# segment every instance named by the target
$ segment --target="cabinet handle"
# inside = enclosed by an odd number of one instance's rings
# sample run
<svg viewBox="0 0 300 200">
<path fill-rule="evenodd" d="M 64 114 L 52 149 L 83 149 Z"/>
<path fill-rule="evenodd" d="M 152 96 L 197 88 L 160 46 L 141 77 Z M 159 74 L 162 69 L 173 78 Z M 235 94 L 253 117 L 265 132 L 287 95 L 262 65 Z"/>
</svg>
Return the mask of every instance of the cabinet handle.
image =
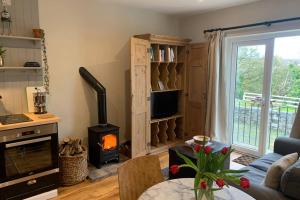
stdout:
<svg viewBox="0 0 300 200">
<path fill-rule="evenodd" d="M 34 179 L 27 182 L 27 184 L 28 186 L 33 185 L 37 183 L 37 180 Z"/>
</svg>

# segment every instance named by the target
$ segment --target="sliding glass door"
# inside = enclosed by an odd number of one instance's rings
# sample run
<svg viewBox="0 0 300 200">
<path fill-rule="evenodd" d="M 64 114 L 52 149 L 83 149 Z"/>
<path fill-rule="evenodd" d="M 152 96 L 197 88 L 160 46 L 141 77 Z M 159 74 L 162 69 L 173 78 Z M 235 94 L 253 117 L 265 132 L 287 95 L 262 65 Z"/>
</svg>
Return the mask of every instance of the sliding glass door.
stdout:
<svg viewBox="0 0 300 200">
<path fill-rule="evenodd" d="M 274 39 L 274 47 L 273 66 L 272 71 L 271 94 L 271 98 L 269 102 L 269 109 L 268 128 L 266 144 L 266 152 L 272 152 L 275 139 L 281 136 L 289 136 L 295 117 L 300 99 L 300 36 L 291 36 L 289 37 L 278 37 Z"/>
<path fill-rule="evenodd" d="M 272 151 L 274 140 L 280 136 L 288 136 L 292 126 L 300 99 L 300 37 L 273 37 L 267 38 L 251 37 L 241 38 L 231 41 L 230 46 L 232 51 L 230 55 L 232 69 L 231 86 L 231 101 L 230 107 L 232 119 L 229 128 L 230 136 L 232 144 L 238 150 L 257 155 L 261 155 L 268 151 Z"/>
</svg>

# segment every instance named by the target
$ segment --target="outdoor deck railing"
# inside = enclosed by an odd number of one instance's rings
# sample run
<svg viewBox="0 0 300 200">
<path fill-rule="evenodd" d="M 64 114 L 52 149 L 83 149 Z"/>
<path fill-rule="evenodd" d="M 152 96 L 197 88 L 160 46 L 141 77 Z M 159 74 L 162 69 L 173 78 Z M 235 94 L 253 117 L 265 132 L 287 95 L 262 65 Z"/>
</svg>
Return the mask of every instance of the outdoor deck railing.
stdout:
<svg viewBox="0 0 300 200">
<path fill-rule="evenodd" d="M 253 146 L 258 147 L 258 142 L 260 129 L 261 111 L 261 95 L 254 96 L 253 93 L 250 95 L 245 93 L 243 100 L 239 99 L 235 100 L 234 120 L 233 139 L 234 144 L 241 144 L 249 146 Z M 273 96 L 270 104 L 268 125 L 267 148 L 269 150 L 273 150 L 273 144 L 276 138 L 280 136 L 289 136 L 294 120 L 297 110 L 300 99 L 298 98 L 284 97 L 280 98 L 279 96 Z"/>
</svg>

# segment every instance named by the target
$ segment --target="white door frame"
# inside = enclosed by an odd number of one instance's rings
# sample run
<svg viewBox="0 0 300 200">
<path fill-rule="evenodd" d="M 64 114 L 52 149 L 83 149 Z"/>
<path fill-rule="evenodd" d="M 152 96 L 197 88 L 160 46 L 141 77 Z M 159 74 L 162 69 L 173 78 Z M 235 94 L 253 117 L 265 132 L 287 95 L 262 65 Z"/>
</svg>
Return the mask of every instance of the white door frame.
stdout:
<svg viewBox="0 0 300 200">
<path fill-rule="evenodd" d="M 266 144 L 268 132 L 267 124 L 269 115 L 269 103 L 271 95 L 271 88 L 272 72 L 274 53 L 274 44 L 275 38 L 282 37 L 296 36 L 300 36 L 300 30 L 291 30 L 285 31 L 268 33 L 264 33 L 253 35 L 239 36 L 229 37 L 231 36 L 225 38 L 225 62 L 226 66 L 228 66 L 231 73 L 230 92 L 232 95 L 230 96 L 229 103 L 230 108 L 234 108 L 235 93 L 237 54 L 238 46 L 265 45 L 266 45 L 265 55 L 264 72 L 263 89 L 262 94 L 264 98 L 262 102 L 261 115 L 261 122 L 260 129 L 258 150 L 246 148 L 241 146 L 233 145 L 233 147 L 239 151 L 252 154 L 257 156 L 264 155 L 266 150 Z M 233 121 L 233 114 L 234 109 L 229 109 L 228 129 L 227 134 L 228 142 L 232 145 Z"/>
<path fill-rule="evenodd" d="M 268 116 L 269 104 L 267 103 L 270 99 L 270 90 L 271 84 L 270 84 L 272 68 L 273 57 L 273 53 L 274 39 L 265 39 L 261 40 L 241 41 L 232 41 L 232 60 L 231 64 L 232 68 L 232 76 L 230 86 L 231 84 L 231 94 L 234 94 L 235 89 L 236 79 L 237 59 L 238 47 L 248 46 L 261 45 L 265 45 L 264 66 L 264 72 L 262 90 L 261 116 L 260 122 L 259 137 L 259 144 L 257 150 L 249 148 L 235 144 L 233 144 L 233 147 L 238 150 L 256 155 L 260 155 L 264 154 L 264 146 L 267 136 L 266 132 L 268 129 L 266 121 L 268 121 Z M 230 111 L 231 119 L 233 120 L 233 114 L 235 98 L 235 95 L 230 95 L 230 107 L 231 107 Z M 233 121 L 231 121 L 229 128 L 231 135 L 233 131 Z M 231 143 L 233 141 L 231 137 Z"/>
</svg>

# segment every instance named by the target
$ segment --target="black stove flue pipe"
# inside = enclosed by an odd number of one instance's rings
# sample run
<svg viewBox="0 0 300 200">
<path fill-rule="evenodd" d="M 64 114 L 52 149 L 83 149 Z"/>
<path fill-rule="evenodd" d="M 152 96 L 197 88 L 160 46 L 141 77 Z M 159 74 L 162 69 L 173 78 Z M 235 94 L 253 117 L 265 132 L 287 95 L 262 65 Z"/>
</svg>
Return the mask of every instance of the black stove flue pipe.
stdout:
<svg viewBox="0 0 300 200">
<path fill-rule="evenodd" d="M 79 67 L 79 72 L 83 79 L 97 92 L 98 110 L 98 117 L 99 125 L 102 126 L 107 126 L 107 119 L 106 100 L 106 90 L 104 86 L 92 75 L 88 72 L 88 70 L 83 67 Z"/>
</svg>

